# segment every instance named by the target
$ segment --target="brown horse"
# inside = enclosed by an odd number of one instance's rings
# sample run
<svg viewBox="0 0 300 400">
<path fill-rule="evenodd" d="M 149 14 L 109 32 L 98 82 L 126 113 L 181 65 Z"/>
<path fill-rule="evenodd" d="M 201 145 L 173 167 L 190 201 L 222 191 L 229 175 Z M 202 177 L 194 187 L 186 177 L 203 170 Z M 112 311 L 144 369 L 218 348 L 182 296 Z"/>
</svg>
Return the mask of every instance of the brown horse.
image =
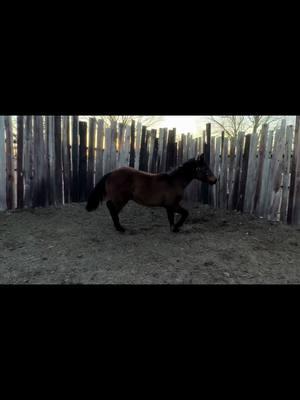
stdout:
<svg viewBox="0 0 300 400">
<path fill-rule="evenodd" d="M 194 179 L 213 185 L 217 182 L 217 178 L 213 174 L 204 160 L 203 154 L 196 159 L 191 159 L 170 173 L 154 174 L 147 173 L 127 167 L 120 168 L 104 176 L 95 187 L 92 191 L 88 199 L 86 210 L 90 212 L 96 209 L 99 205 L 100 201 L 106 200 L 115 228 L 122 233 L 126 230 L 121 226 L 118 216 L 120 212 L 130 199 L 141 205 L 152 207 L 163 207 L 166 209 L 171 229 L 173 232 L 177 232 L 188 216 L 188 211 L 180 206 L 179 204 L 183 197 L 184 190 L 189 183 Z M 179 213 L 181 217 L 178 222 L 174 223 L 174 213 Z"/>
</svg>

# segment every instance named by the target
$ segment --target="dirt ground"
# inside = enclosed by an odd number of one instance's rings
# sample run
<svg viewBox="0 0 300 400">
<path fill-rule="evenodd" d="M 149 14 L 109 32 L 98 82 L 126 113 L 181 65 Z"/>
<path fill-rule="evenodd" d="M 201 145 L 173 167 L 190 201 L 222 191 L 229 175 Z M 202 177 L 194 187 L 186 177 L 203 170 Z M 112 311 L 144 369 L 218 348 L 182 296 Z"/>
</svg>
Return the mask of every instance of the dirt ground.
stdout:
<svg viewBox="0 0 300 400">
<path fill-rule="evenodd" d="M 293 227 L 223 210 L 215 210 L 202 205 L 188 205 L 190 215 L 180 233 L 170 233 L 164 209 L 150 209 L 131 203 L 123 211 L 120 217 L 122 223 L 127 229 L 126 233 L 122 234 L 115 231 L 105 206 L 100 207 L 95 213 L 87 213 L 83 204 L 74 204 L 57 209 L 52 208 L 0 213 L 0 284 L 226 284 L 257 284 L 300 283 L 300 227 Z"/>
</svg>

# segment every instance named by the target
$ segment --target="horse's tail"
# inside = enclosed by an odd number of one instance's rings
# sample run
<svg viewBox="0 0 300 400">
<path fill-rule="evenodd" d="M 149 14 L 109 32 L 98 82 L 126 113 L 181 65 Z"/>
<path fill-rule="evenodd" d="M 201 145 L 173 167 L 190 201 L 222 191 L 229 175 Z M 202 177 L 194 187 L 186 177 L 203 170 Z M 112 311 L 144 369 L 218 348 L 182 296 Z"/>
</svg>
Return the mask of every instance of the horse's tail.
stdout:
<svg viewBox="0 0 300 400">
<path fill-rule="evenodd" d="M 98 207 L 100 202 L 102 203 L 103 200 L 106 194 L 106 190 L 105 187 L 107 178 L 112 174 L 110 173 L 109 173 L 104 176 L 103 177 L 95 187 L 90 194 L 88 198 L 88 201 L 86 206 L 86 210 L 89 212 L 96 210 Z"/>
</svg>

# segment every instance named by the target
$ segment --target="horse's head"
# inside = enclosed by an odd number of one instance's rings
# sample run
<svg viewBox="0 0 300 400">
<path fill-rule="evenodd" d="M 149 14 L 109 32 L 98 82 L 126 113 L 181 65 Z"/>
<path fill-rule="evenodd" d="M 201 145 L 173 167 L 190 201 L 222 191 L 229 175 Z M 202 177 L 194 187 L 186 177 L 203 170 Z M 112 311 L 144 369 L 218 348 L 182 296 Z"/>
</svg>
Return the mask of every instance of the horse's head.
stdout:
<svg viewBox="0 0 300 400">
<path fill-rule="evenodd" d="M 206 183 L 212 185 L 216 184 L 217 180 L 217 179 L 212 172 L 209 167 L 204 158 L 204 154 L 198 156 L 195 160 L 195 173 L 194 178 Z"/>
</svg>

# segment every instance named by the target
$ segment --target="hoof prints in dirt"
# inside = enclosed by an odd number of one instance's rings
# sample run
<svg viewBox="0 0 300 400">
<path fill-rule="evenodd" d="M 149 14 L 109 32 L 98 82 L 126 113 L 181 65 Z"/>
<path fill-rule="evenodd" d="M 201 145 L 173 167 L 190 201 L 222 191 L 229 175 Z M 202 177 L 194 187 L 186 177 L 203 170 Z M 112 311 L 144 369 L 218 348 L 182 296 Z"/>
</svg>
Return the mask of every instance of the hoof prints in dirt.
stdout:
<svg viewBox="0 0 300 400">
<path fill-rule="evenodd" d="M 120 215 L 121 224 L 126 228 L 125 234 L 121 235 L 115 230 L 105 207 L 100 208 L 94 213 L 88 214 L 82 204 L 75 204 L 70 207 L 58 209 L 39 209 L 34 212 L 0 213 L 0 283 L 8 283 L 91 284 L 103 283 L 114 284 L 152 284 L 252 283 L 300 283 L 300 231 L 298 227 L 276 224 L 248 216 L 221 210 L 215 210 L 202 206 L 195 208 L 189 208 L 190 216 L 176 235 L 170 231 L 165 210 L 161 209 L 150 210 L 130 203 Z"/>
</svg>

